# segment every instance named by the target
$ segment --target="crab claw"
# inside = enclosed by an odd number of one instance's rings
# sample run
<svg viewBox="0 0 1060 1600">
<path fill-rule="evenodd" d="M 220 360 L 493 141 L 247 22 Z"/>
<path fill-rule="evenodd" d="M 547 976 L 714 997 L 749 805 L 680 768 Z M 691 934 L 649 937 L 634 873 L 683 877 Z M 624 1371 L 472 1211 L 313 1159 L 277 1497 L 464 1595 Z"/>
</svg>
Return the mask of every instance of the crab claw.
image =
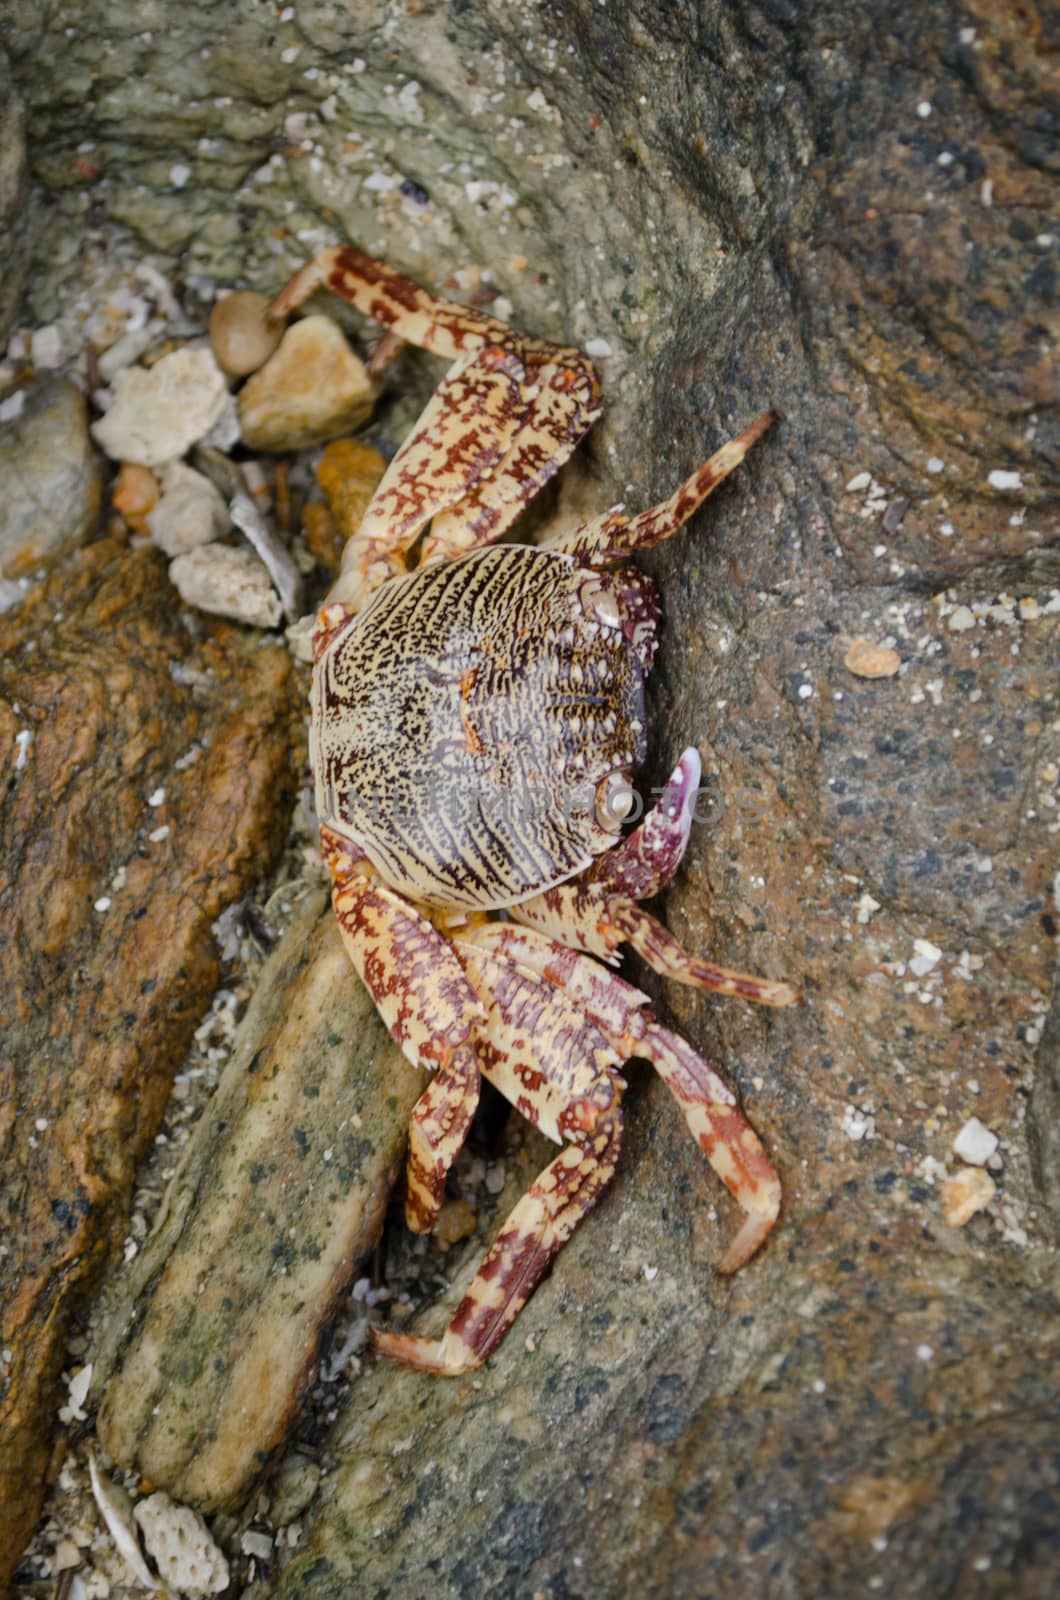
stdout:
<svg viewBox="0 0 1060 1600">
<path fill-rule="evenodd" d="M 615 964 L 619 947 L 628 941 L 655 971 L 678 982 L 776 1007 L 797 1003 L 802 995 L 792 984 L 733 971 L 687 953 L 670 932 L 636 902 L 656 895 L 672 880 L 687 848 L 701 772 L 699 753 L 691 747 L 684 752 L 656 806 L 642 824 L 598 859 L 581 875 L 511 909 L 513 918 Z"/>
</svg>

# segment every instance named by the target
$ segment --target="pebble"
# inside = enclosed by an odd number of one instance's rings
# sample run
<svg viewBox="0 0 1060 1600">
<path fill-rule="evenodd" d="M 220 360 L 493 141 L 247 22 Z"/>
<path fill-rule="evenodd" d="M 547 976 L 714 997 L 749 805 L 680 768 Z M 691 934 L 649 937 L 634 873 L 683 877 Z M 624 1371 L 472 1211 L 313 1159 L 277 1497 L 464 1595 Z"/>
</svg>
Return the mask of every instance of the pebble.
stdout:
<svg viewBox="0 0 1060 1600">
<path fill-rule="evenodd" d="M 982 1167 L 995 1154 L 999 1142 L 997 1136 L 977 1118 L 973 1117 L 966 1122 L 953 1140 L 952 1147 L 959 1158 L 975 1167 Z"/>
<path fill-rule="evenodd" d="M 308 1506 L 315 1495 L 321 1476 L 321 1470 L 318 1464 L 295 1450 L 288 1455 L 279 1469 L 271 1485 L 272 1503 L 270 1515 L 273 1522 L 277 1527 L 284 1527 L 295 1520 Z"/>
<path fill-rule="evenodd" d="M 164 356 L 150 368 L 130 367 L 117 372 L 114 381 L 115 404 L 91 429 L 93 436 L 110 458 L 151 468 L 179 458 L 211 429 L 223 410 L 228 393 L 225 378 L 209 349 L 185 347 Z"/>
<path fill-rule="evenodd" d="M 996 1186 L 989 1174 L 978 1167 L 970 1166 L 964 1168 L 941 1186 L 940 1195 L 945 1220 L 951 1227 L 958 1228 L 963 1226 L 978 1212 L 987 1206 L 996 1193 Z"/>
<path fill-rule="evenodd" d="M 89 439 L 86 401 L 78 389 L 66 379 L 51 376 L 34 378 L 20 392 L 24 398 L 16 413 L 0 424 L 0 576 L 11 578 L 21 576 L 83 544 L 97 529 L 102 508 L 102 464 Z"/>
<path fill-rule="evenodd" d="M 115 484 L 112 499 L 114 507 L 133 531 L 143 534 L 148 532 L 148 515 L 158 503 L 161 491 L 158 481 L 149 468 L 127 463 L 122 466 Z"/>
<path fill-rule="evenodd" d="M 352 351 L 338 326 L 328 318 L 317 314 L 290 325 L 274 355 L 247 381 L 238 398 L 242 437 L 249 448 L 271 451 L 291 451 L 315 445 L 351 432 L 368 420 L 373 408 L 375 392 L 365 366 Z"/>
<path fill-rule="evenodd" d="M 948 631 L 959 632 L 967 631 L 975 627 L 975 616 L 969 607 L 962 605 L 955 608 L 948 620 Z"/>
<path fill-rule="evenodd" d="M 266 319 L 270 301 L 261 293 L 243 290 L 234 292 L 217 301 L 213 308 L 209 322 L 209 335 L 216 359 L 223 370 L 233 377 L 244 377 L 258 370 L 276 350 L 283 335 L 283 323 L 271 323 Z"/>
<path fill-rule="evenodd" d="M 179 556 L 170 564 L 169 575 L 185 603 L 202 610 L 261 628 L 276 627 L 282 618 L 282 605 L 260 560 L 251 550 L 210 543 Z"/>
<path fill-rule="evenodd" d="M 208 478 L 181 462 L 172 462 L 165 469 L 162 480 L 162 496 L 146 518 L 148 528 L 155 543 L 170 557 L 175 557 L 210 542 L 226 532 L 230 524 L 228 509 L 218 490 Z"/>
<path fill-rule="evenodd" d="M 893 676 L 901 666 L 901 658 L 894 649 L 878 645 L 863 637 L 858 637 L 852 641 L 845 654 L 844 664 L 848 671 L 857 676 L 872 679 Z"/>
</svg>

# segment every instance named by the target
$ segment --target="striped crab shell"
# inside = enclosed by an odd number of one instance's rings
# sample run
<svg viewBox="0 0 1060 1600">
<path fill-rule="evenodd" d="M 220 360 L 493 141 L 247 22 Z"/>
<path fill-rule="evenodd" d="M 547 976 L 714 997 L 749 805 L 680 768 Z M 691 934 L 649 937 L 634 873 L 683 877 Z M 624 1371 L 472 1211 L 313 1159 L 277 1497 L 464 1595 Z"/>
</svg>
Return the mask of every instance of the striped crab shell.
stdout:
<svg viewBox="0 0 1060 1600">
<path fill-rule="evenodd" d="M 654 654 L 658 607 L 651 579 L 631 568 L 598 573 L 567 554 L 529 547 L 493 546 L 392 579 L 332 637 L 316 665 L 312 693 L 311 754 L 319 818 L 365 853 L 390 887 L 424 904 L 485 910 L 514 905 L 577 874 L 614 843 L 631 802 L 630 775 L 645 757 L 644 681 Z"/>
</svg>

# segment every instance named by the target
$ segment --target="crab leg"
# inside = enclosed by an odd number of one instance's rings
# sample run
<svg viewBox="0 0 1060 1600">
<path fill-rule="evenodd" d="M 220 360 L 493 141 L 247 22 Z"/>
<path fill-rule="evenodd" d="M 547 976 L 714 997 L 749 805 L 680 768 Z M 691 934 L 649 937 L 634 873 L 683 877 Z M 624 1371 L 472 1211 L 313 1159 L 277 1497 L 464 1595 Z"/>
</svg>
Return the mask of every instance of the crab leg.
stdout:
<svg viewBox="0 0 1060 1600">
<path fill-rule="evenodd" d="M 395 1042 L 414 1065 L 437 1072 L 413 1110 L 407 1171 L 406 1220 L 412 1231 L 427 1232 L 435 1221 L 443 1197 L 446 1173 L 465 1139 L 478 1102 L 480 1079 L 472 1038 L 473 1023 L 485 1017 L 485 1010 L 471 987 L 449 942 L 414 908 L 378 881 L 371 866 L 346 841 L 326 826 L 321 830 L 323 855 L 333 880 L 333 903 L 345 947 Z"/>
<path fill-rule="evenodd" d="M 496 1349 L 551 1261 L 593 1205 L 615 1170 L 621 1145 L 622 1117 L 617 1105 L 601 1119 L 585 1144 L 568 1146 L 545 1169 L 514 1208 L 483 1261 L 474 1280 L 442 1338 L 437 1341 L 372 1328 L 371 1341 L 379 1353 L 429 1371 L 455 1376 L 479 1365 Z"/>
<path fill-rule="evenodd" d="M 774 1006 L 792 1005 L 800 997 L 792 985 L 730 970 L 687 953 L 668 930 L 635 902 L 658 894 L 676 872 L 688 843 L 700 773 L 699 754 L 692 748 L 684 753 L 659 802 L 643 823 L 610 851 L 600 857 L 584 873 L 510 909 L 513 918 L 614 964 L 619 946 L 628 941 L 655 970 L 681 983 Z"/>
<path fill-rule="evenodd" d="M 644 1057 L 652 1063 L 679 1104 L 694 1139 L 747 1216 L 718 1265 L 719 1272 L 733 1273 L 750 1258 L 769 1233 L 780 1210 L 781 1185 L 755 1132 L 747 1122 L 731 1089 L 710 1065 L 681 1038 L 659 1024 L 647 1008 L 647 996 L 590 959 L 532 929 L 496 923 L 482 926 L 471 935 L 471 941 L 556 984 L 616 1048 L 621 1058 Z"/>
<path fill-rule="evenodd" d="M 620 1091 L 623 1085 L 614 1070 L 620 1053 L 566 992 L 472 936 L 454 941 L 469 980 L 488 1006 L 487 1020 L 476 1027 L 476 1042 L 483 1073 L 548 1137 L 569 1143 L 519 1201 L 491 1247 L 446 1333 L 439 1342 L 386 1332 L 373 1333 L 379 1352 L 431 1371 L 459 1373 L 482 1362 L 498 1344 L 554 1256 L 596 1200 L 617 1163 L 621 1132 Z"/>
<path fill-rule="evenodd" d="M 591 362 L 578 350 L 522 338 L 505 324 L 472 309 L 437 300 L 415 284 L 349 246 L 324 251 L 302 269 L 274 301 L 270 314 L 276 319 L 290 313 L 318 287 L 331 289 L 404 339 L 455 362 L 392 462 L 343 557 L 342 571 L 329 599 L 356 606 L 404 565 L 405 555 L 429 521 L 434 523 L 422 559 L 440 559 L 497 539 L 566 459 L 600 412 L 599 385 Z"/>
<path fill-rule="evenodd" d="M 721 482 L 741 463 L 748 451 L 777 419 L 776 413 L 770 411 L 762 414 L 746 429 L 724 445 L 666 500 L 645 512 L 630 518 L 615 512 L 609 512 L 545 543 L 544 548 L 573 555 L 579 560 L 595 565 L 619 560 L 664 541 L 676 533 Z"/>
</svg>

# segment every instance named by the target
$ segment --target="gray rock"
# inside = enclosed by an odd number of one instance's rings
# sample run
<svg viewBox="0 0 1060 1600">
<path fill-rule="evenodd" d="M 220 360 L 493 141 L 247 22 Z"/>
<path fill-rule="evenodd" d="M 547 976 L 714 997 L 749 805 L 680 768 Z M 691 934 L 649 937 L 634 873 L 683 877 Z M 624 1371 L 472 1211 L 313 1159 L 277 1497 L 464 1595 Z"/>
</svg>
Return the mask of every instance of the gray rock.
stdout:
<svg viewBox="0 0 1060 1600">
<path fill-rule="evenodd" d="M 88 436 L 87 406 L 81 392 L 65 378 L 38 377 L 9 397 L 2 410 L 15 413 L 0 423 L 0 576 L 11 578 L 26 575 L 82 544 L 98 527 L 101 509 L 102 463 Z"/>
<path fill-rule="evenodd" d="M 29 260 L 29 222 L 24 205 L 26 190 L 25 114 L 22 100 L 15 87 L 7 54 L 0 47 L 0 342 L 4 339 L 12 320 Z"/>
</svg>

